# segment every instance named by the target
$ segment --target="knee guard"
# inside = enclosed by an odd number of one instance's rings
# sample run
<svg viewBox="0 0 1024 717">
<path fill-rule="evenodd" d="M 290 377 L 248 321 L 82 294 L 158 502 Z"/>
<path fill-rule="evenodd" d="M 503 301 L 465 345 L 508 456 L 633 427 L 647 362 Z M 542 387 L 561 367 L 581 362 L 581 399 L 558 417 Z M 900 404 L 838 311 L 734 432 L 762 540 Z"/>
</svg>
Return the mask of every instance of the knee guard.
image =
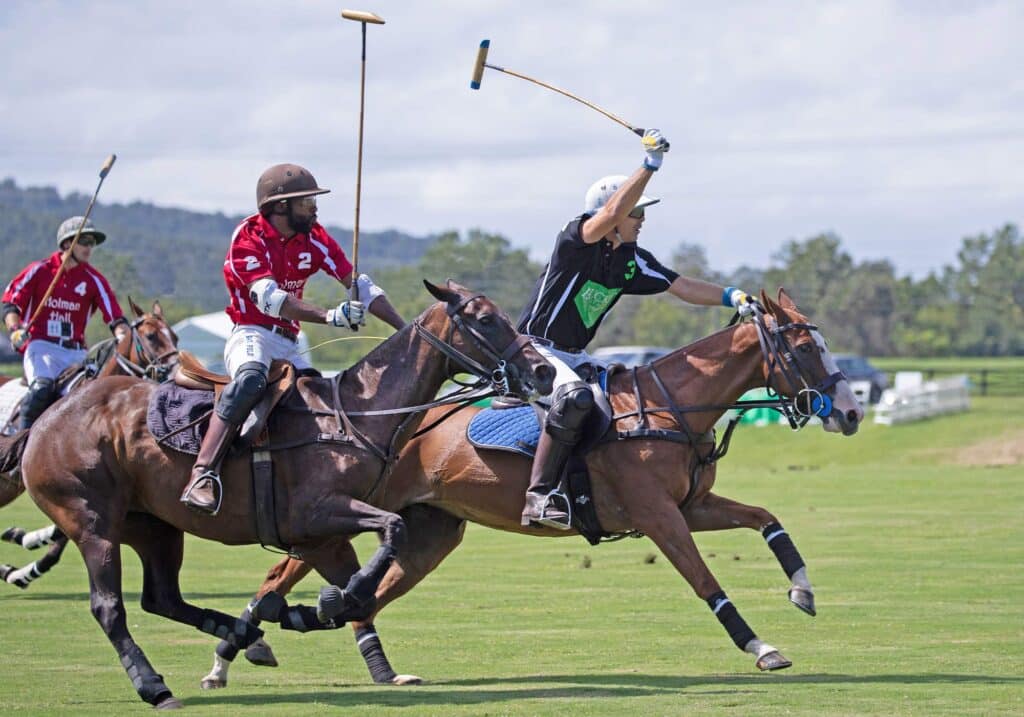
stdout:
<svg viewBox="0 0 1024 717">
<path fill-rule="evenodd" d="M 45 409 L 55 401 L 57 397 L 56 382 L 49 378 L 35 378 L 30 386 L 21 404 L 20 415 L 22 423 L 22 428 L 29 428 Z"/>
<path fill-rule="evenodd" d="M 584 422 L 594 405 L 594 399 L 590 387 L 582 381 L 574 381 L 562 385 L 556 390 L 552 400 L 552 406 L 548 414 L 545 426 L 546 431 L 556 440 L 564 444 L 575 445 L 581 437 L 581 429 Z"/>
<path fill-rule="evenodd" d="M 258 362 L 247 362 L 240 367 L 232 382 L 225 387 L 217 406 L 217 414 L 226 421 L 235 425 L 241 425 L 245 420 L 252 409 L 262 396 L 267 386 L 267 367 Z"/>
</svg>

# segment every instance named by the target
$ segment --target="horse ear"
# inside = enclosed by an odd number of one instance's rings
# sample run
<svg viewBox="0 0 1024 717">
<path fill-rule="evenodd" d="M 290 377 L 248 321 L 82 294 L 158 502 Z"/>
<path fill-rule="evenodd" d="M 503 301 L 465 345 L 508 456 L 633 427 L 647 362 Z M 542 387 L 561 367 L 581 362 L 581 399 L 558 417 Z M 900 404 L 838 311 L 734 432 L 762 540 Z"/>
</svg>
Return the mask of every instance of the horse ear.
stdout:
<svg viewBox="0 0 1024 717">
<path fill-rule="evenodd" d="M 449 304 L 457 294 L 448 289 L 439 287 L 424 279 L 423 283 L 427 290 L 438 300 Z"/>
<path fill-rule="evenodd" d="M 143 316 L 145 312 L 134 302 L 129 295 L 128 299 L 130 307 L 137 317 Z"/>
<path fill-rule="evenodd" d="M 796 310 L 797 308 L 795 304 L 790 297 L 784 288 L 780 287 L 778 291 L 778 301 L 781 307 L 787 309 Z"/>
<path fill-rule="evenodd" d="M 450 278 L 446 279 L 446 284 L 447 288 L 455 292 L 460 293 L 468 293 L 469 289 Z"/>
<path fill-rule="evenodd" d="M 163 317 L 162 307 L 159 302 L 155 300 L 152 307 L 152 313 L 156 316 Z"/>
</svg>

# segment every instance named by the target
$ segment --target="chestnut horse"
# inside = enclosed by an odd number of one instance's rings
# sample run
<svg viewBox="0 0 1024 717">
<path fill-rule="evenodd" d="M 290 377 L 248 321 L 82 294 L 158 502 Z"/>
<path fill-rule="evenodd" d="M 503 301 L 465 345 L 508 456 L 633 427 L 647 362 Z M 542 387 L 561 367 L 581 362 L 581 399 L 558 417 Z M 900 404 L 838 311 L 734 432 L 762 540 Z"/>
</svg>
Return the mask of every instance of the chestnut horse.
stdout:
<svg viewBox="0 0 1024 717">
<path fill-rule="evenodd" d="M 61 377 L 59 383 L 66 385 L 69 392 L 83 385 L 84 380 L 94 377 L 132 375 L 156 381 L 165 380 L 178 361 L 177 337 L 164 318 L 161 305 L 155 300 L 150 314 L 146 312 L 129 297 L 129 304 L 136 317 L 130 324 L 130 330 L 119 340 L 111 338 L 93 348 L 99 365 L 70 367 Z M 0 533 L 0 540 L 17 544 L 31 550 L 47 545 L 52 545 L 42 558 L 21 568 L 5 564 L 0 565 L 0 580 L 23 589 L 59 562 L 67 542 L 66 537 L 53 525 L 29 532 L 14 525 Z M 16 466 L 0 475 L 0 507 L 6 506 L 25 491 L 20 472 Z M 108 342 L 115 344 L 108 350 L 103 350 Z"/>
<path fill-rule="evenodd" d="M 691 443 L 686 436 L 698 437 L 711 429 L 717 420 L 746 390 L 766 386 L 813 403 L 826 431 L 853 435 L 864 414 L 816 328 L 808 323 L 782 289 L 777 304 L 761 294 L 768 312 L 753 322 L 737 324 L 673 352 L 631 373 L 622 371 L 610 377 L 608 395 L 616 418 L 607 437 L 620 436 L 620 440 L 603 443 L 586 456 L 598 517 L 603 528 L 610 533 L 639 532 L 649 537 L 713 611 L 741 650 L 753 654 L 760 670 L 779 669 L 791 665 L 776 649 L 756 637 L 733 606 L 699 554 L 690 533 L 743 527 L 760 531 L 791 581 L 788 598 L 801 610 L 815 616 L 813 593 L 802 558 L 774 515 L 763 508 L 743 504 L 712 493 L 716 475 L 712 443 Z M 530 473 L 530 460 L 517 454 L 476 449 L 465 438 L 468 424 L 480 409 L 459 412 L 409 443 L 381 494 L 380 506 L 402 514 L 408 531 L 406 547 L 385 576 L 376 595 L 376 610 L 365 619 L 353 621 L 356 639 L 374 682 L 400 684 L 417 683 L 419 677 L 396 674 L 387 660 L 372 621 L 377 612 L 415 586 L 460 544 L 467 520 L 502 530 L 556 538 L 577 533 L 520 526 L 520 514 Z M 273 567 L 243 617 L 258 622 L 261 601 L 287 592 L 311 570 L 298 559 L 288 558 Z M 238 649 L 221 642 L 211 671 L 201 682 L 206 689 L 226 686 L 229 663 Z M 254 664 L 277 665 L 272 652 L 263 641 L 245 654 Z M 428 426 L 443 416 L 445 409 L 434 409 L 423 421 Z M 348 545 L 349 570 L 358 570 L 357 556 Z"/>
<path fill-rule="evenodd" d="M 551 392 L 554 370 L 489 299 L 450 283 L 446 289 L 424 283 L 439 302 L 336 378 L 302 377 L 281 404 L 289 415 L 271 422 L 274 484 L 277 501 L 275 524 L 281 542 L 320 573 L 335 590 L 315 608 L 298 605 L 287 613 L 313 626 L 366 617 L 381 578 L 403 548 L 406 530 L 401 516 L 375 507 L 393 463 L 423 416 L 425 402 L 432 400 L 447 377 L 466 368 L 509 393 L 528 400 Z M 46 412 L 30 435 L 22 457 L 23 479 L 33 500 L 80 549 L 89 575 L 92 612 L 112 645 L 141 699 L 161 709 L 181 706 L 130 635 L 122 593 L 120 544 L 129 544 L 143 562 L 142 608 L 246 647 L 263 633 L 229 615 L 184 602 L 179 584 L 184 532 L 229 544 L 262 543 L 248 455 L 231 455 L 223 465 L 222 480 L 227 500 L 215 517 L 192 513 L 179 499 L 194 458 L 165 448 L 147 431 L 147 414 L 154 383 L 116 377 L 95 381 Z M 348 568 L 349 535 L 375 530 L 382 541 L 372 560 L 354 576 Z M 11 449 L 14 439 L 0 439 L 0 463 Z M 47 433 L 59 431 L 64 439 L 58 443 L 45 440 Z"/>
</svg>

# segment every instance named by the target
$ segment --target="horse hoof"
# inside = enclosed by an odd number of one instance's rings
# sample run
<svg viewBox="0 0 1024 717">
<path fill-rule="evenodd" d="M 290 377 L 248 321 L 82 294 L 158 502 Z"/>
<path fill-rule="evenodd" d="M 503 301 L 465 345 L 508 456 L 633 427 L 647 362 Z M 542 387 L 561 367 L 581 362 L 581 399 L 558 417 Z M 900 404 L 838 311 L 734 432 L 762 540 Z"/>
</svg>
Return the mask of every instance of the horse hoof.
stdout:
<svg viewBox="0 0 1024 717">
<path fill-rule="evenodd" d="M 792 662 L 788 660 L 777 651 L 772 651 L 759 658 L 756 663 L 757 668 L 762 671 L 771 671 L 783 669 L 792 666 Z"/>
<path fill-rule="evenodd" d="M 247 660 L 252 664 L 258 666 L 275 667 L 279 664 L 269 644 L 262 638 L 260 638 L 246 649 L 244 653 Z"/>
<path fill-rule="evenodd" d="M 811 590 L 799 587 L 792 587 L 788 594 L 790 602 L 802 611 L 811 616 L 816 616 L 816 612 L 813 592 Z"/>
<path fill-rule="evenodd" d="M 225 688 L 227 685 L 227 681 L 223 679 L 217 678 L 205 677 L 201 683 L 201 688 L 204 690 L 208 690 Z"/>
<path fill-rule="evenodd" d="M 153 706 L 158 710 L 163 710 L 182 709 L 184 706 L 178 699 L 172 696 L 169 696 Z"/>
<path fill-rule="evenodd" d="M 403 686 L 406 685 L 419 685 L 423 684 L 423 679 L 414 675 L 397 675 L 391 680 L 391 684 Z"/>
</svg>

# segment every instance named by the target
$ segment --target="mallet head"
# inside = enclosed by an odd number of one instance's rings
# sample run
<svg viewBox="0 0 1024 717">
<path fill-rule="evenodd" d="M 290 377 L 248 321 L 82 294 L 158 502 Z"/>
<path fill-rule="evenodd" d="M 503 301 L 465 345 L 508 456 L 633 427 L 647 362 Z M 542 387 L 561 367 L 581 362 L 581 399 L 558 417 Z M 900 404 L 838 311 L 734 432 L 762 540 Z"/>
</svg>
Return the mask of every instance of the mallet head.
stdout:
<svg viewBox="0 0 1024 717">
<path fill-rule="evenodd" d="M 365 11 L 351 10 L 343 9 L 341 12 L 341 16 L 345 19 L 367 23 L 378 24 L 385 24 L 385 21 L 380 17 L 373 13 Z"/>
<path fill-rule="evenodd" d="M 480 44 L 471 81 L 471 89 L 479 90 L 481 83 L 490 43 L 489 39 L 483 39 Z"/>
<path fill-rule="evenodd" d="M 101 169 L 99 174 L 100 178 L 104 178 L 109 172 L 113 165 L 116 160 L 116 154 L 111 154 L 105 161 Z"/>
</svg>

